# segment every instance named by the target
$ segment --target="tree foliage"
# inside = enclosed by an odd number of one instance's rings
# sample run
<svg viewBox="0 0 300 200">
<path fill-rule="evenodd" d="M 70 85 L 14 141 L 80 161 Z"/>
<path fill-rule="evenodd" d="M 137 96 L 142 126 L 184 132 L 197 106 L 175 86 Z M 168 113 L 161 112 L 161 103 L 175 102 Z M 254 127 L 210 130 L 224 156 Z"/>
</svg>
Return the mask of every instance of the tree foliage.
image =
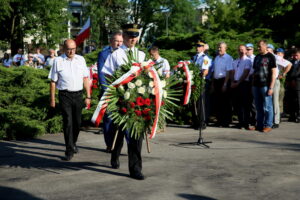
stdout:
<svg viewBox="0 0 300 200">
<path fill-rule="evenodd" d="M 102 46 L 108 43 L 108 38 L 110 33 L 120 30 L 120 25 L 121 25 L 127 22 L 128 9 L 128 5 L 129 5 L 127 0 L 87 0 L 86 9 L 86 16 L 91 16 L 92 26 L 92 30 L 91 39 Z"/>
<path fill-rule="evenodd" d="M 54 0 L 43 0 L 45 1 L 35 0 L 28 1 L 24 0 L 1 0 L 0 17 L 1 31 L 0 40 L 8 41 L 11 45 L 12 51 L 16 53 L 16 49 L 23 46 L 23 38 L 27 36 L 32 36 L 35 42 L 51 47 L 55 44 L 59 43 L 61 39 L 67 36 L 67 22 L 70 17 L 66 9 L 68 4 L 68 1 Z"/>
</svg>

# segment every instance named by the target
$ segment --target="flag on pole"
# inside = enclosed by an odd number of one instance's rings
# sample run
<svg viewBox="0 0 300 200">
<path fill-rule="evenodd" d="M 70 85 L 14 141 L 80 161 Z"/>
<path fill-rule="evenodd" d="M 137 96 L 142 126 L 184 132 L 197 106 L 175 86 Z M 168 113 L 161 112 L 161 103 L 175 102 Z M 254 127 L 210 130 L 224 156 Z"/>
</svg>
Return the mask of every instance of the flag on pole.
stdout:
<svg viewBox="0 0 300 200">
<path fill-rule="evenodd" d="M 90 17 L 89 17 L 84 25 L 80 31 L 77 35 L 75 41 L 77 46 L 81 44 L 84 40 L 90 36 L 90 27 L 91 29 Z"/>
</svg>

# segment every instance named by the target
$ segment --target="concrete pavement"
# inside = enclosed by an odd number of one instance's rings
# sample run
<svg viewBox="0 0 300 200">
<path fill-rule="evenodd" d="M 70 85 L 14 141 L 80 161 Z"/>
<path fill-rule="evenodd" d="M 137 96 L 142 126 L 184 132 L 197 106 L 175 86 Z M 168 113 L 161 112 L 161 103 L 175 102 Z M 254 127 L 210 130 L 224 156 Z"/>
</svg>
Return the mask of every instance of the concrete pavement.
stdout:
<svg viewBox="0 0 300 200">
<path fill-rule="evenodd" d="M 0 199 L 18 199 L 23 200 L 30 199 L 37 200 L 44 199 L 51 200 L 86 199 L 90 200 L 99 199 L 108 199 L 169 200 L 209 200 L 214 199 L 225 200 L 282 199 L 295 200 L 300 198 L 300 124 L 283 122 L 280 127 L 267 134 L 254 131 L 241 130 L 230 128 L 217 128 L 209 127 L 203 131 L 205 139 L 213 142 L 210 149 L 206 149 L 192 143 L 198 140 L 198 132 L 189 128 L 168 127 L 165 133 L 159 134 L 150 142 L 152 151 L 149 155 L 144 142 L 143 151 L 143 172 L 147 178 L 143 181 L 133 180 L 128 175 L 128 168 L 127 149 L 125 144 L 120 158 L 121 166 L 118 170 L 110 168 L 110 155 L 105 152 L 103 135 L 94 134 L 99 130 L 95 129 L 80 132 L 78 145 L 80 152 L 69 162 L 61 161 L 64 151 L 63 134 L 47 135 L 34 140 L 18 141 L 0 141 Z"/>
</svg>

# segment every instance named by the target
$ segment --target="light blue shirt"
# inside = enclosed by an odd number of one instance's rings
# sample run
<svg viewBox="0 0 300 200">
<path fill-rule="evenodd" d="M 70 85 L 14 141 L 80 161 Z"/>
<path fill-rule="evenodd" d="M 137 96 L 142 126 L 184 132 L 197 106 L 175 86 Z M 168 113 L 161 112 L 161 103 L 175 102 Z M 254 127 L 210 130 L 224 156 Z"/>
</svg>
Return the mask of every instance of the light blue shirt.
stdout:
<svg viewBox="0 0 300 200">
<path fill-rule="evenodd" d="M 226 77 L 226 73 L 229 71 L 233 70 L 233 59 L 229 54 L 225 53 L 225 54 L 221 56 L 219 55 L 215 58 L 214 63 L 214 72 L 213 77 L 214 79 L 218 79 Z"/>
</svg>

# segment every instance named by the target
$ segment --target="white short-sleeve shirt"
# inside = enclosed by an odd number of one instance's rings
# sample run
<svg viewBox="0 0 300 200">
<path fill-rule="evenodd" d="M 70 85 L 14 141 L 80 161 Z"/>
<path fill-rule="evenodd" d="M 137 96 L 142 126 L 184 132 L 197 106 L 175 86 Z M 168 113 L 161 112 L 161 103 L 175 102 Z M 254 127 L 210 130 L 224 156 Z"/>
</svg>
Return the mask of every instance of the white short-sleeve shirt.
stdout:
<svg viewBox="0 0 300 200">
<path fill-rule="evenodd" d="M 210 58 L 202 52 L 197 54 L 197 58 L 195 62 L 195 64 L 200 66 L 202 70 L 210 69 L 208 68 L 211 66 L 212 62 Z"/>
<path fill-rule="evenodd" d="M 3 65 L 6 67 L 10 67 L 12 64 L 12 59 L 8 58 L 10 59 L 5 60 L 7 59 L 3 59 Z"/>
<path fill-rule="evenodd" d="M 234 80 L 236 81 L 240 80 L 240 79 L 243 74 L 245 70 L 249 70 L 249 72 L 252 67 L 252 64 L 251 59 L 246 56 L 241 57 L 243 58 L 239 58 L 233 61 L 234 76 Z M 248 76 L 247 78 L 244 80 L 248 80 Z"/>
<path fill-rule="evenodd" d="M 276 77 L 278 77 L 279 73 L 282 69 L 287 67 L 290 63 L 291 65 L 291 62 L 287 60 L 280 56 L 274 54 L 276 61 L 277 68 L 276 69 Z"/>
<path fill-rule="evenodd" d="M 27 57 L 25 55 L 17 54 L 13 57 L 13 62 L 15 62 L 15 63 L 19 61 L 20 61 L 20 66 L 24 65 L 24 64 L 27 59 Z"/>
<path fill-rule="evenodd" d="M 51 68 L 48 78 L 55 82 L 56 82 L 56 86 L 58 90 L 79 91 L 83 89 L 83 79 L 87 77 L 89 77 L 89 73 L 85 60 L 82 56 L 78 55 L 74 55 L 73 59 L 69 59 L 64 53 L 63 55 L 55 58 L 53 66 Z"/>
<path fill-rule="evenodd" d="M 159 72 L 163 75 L 166 76 L 170 71 L 170 66 L 168 60 L 164 58 L 160 57 L 155 61 L 157 63 L 157 67 L 158 71 Z"/>
<path fill-rule="evenodd" d="M 128 48 L 124 45 L 122 45 L 119 49 L 115 50 L 112 54 L 109 55 L 105 62 L 101 72 L 107 75 L 113 75 L 117 68 L 121 65 L 126 64 L 127 61 L 128 63 L 128 58 L 127 53 L 130 49 L 132 51 L 135 58 L 136 58 L 136 62 L 142 63 L 145 59 L 145 53 L 141 51 L 140 51 L 136 48 L 135 47 L 131 49 Z"/>
<path fill-rule="evenodd" d="M 214 78 L 217 79 L 223 78 L 226 77 L 227 70 L 228 71 L 233 70 L 232 61 L 233 63 L 233 58 L 229 55 L 226 52 L 225 54 L 221 56 L 219 55 L 215 58 L 214 63 Z"/>
</svg>

